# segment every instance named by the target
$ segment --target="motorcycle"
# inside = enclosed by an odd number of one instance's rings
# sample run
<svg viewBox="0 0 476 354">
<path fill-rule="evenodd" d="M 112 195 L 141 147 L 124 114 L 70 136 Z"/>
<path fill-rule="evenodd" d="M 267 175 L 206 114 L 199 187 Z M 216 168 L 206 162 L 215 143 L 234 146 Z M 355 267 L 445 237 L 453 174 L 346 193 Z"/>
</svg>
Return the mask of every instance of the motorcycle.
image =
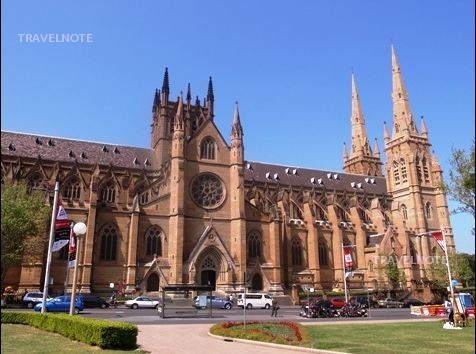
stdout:
<svg viewBox="0 0 476 354">
<path fill-rule="evenodd" d="M 115 296 L 111 296 L 108 301 L 109 306 L 112 308 L 117 308 L 117 301 Z"/>
</svg>

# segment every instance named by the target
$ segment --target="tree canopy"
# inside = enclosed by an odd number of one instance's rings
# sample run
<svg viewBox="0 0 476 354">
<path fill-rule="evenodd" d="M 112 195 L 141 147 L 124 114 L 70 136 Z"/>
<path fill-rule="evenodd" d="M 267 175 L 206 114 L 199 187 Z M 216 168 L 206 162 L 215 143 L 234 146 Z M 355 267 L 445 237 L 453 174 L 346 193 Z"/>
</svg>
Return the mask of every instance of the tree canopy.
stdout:
<svg viewBox="0 0 476 354">
<path fill-rule="evenodd" d="M 35 192 L 30 193 L 26 185 L 22 184 L 14 185 L 12 184 L 2 185 L 1 196 L 1 278 L 3 288 L 7 270 L 11 267 L 20 263 L 25 256 L 36 256 L 42 254 L 47 237 L 48 222 L 50 219 L 51 208 L 46 204 L 44 195 Z"/>
<path fill-rule="evenodd" d="M 469 153 L 462 149 L 454 149 L 450 160 L 451 168 L 449 172 L 449 182 L 445 187 L 451 199 L 456 201 L 461 205 L 452 212 L 458 213 L 462 212 L 469 213 L 475 216 L 475 144 L 474 138 Z"/>
</svg>

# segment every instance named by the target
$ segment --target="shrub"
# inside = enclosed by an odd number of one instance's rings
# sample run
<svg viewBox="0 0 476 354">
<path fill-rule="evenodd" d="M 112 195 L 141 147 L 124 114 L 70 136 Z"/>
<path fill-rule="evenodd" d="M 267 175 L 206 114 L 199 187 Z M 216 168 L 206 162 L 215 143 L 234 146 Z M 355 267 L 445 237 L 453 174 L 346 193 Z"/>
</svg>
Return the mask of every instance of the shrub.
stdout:
<svg viewBox="0 0 476 354">
<path fill-rule="evenodd" d="M 1 312 L 1 323 L 23 324 L 28 325 L 44 330 L 60 334 L 68 338 L 92 345 L 96 345 L 102 348 L 119 349 L 133 349 L 137 347 L 137 338 L 138 330 L 136 326 L 131 324 L 104 320 L 87 319 L 82 317 L 48 313 L 46 314 L 26 312 L 19 313 L 13 312 Z"/>
</svg>

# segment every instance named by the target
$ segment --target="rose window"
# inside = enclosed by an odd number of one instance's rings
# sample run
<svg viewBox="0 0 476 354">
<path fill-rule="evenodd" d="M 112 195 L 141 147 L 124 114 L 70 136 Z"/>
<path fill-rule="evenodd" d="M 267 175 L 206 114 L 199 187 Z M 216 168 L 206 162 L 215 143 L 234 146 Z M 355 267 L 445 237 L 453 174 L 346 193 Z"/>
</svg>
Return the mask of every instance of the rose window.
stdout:
<svg viewBox="0 0 476 354">
<path fill-rule="evenodd" d="M 191 194 L 192 198 L 196 204 L 206 209 L 211 209 L 219 206 L 224 201 L 225 195 L 225 190 L 223 184 L 219 178 L 214 175 L 210 174 L 201 174 L 195 178 L 192 182 L 191 189 Z"/>
</svg>

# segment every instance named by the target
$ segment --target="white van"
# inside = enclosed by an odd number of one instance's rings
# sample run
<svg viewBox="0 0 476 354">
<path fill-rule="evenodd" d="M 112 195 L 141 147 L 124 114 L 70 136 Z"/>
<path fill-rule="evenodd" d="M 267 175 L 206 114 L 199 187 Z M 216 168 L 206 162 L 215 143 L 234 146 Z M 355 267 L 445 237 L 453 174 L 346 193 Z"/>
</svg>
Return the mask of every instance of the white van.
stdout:
<svg viewBox="0 0 476 354">
<path fill-rule="evenodd" d="M 237 306 L 242 308 L 245 306 L 244 303 L 246 303 L 246 307 L 247 309 L 256 308 L 262 308 L 269 309 L 272 305 L 272 299 L 270 295 L 262 293 L 246 293 L 246 299 L 244 299 L 244 293 L 239 293 L 237 297 Z"/>
</svg>

